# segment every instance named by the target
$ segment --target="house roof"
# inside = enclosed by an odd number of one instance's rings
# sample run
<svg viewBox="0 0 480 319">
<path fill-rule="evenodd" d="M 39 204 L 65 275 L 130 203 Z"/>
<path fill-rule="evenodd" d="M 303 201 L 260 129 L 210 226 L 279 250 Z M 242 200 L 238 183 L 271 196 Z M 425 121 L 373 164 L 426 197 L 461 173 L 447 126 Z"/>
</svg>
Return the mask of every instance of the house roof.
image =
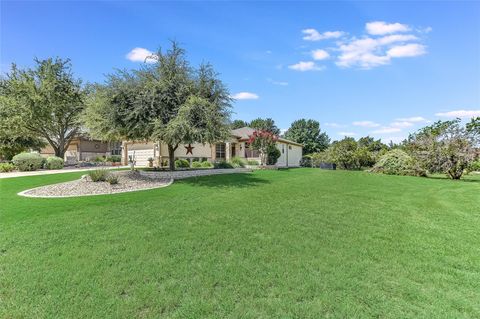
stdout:
<svg viewBox="0 0 480 319">
<path fill-rule="evenodd" d="M 231 134 L 236 137 L 240 140 L 248 140 L 250 137 L 256 130 L 250 127 L 244 127 L 236 129 L 235 129 L 231 131 Z M 302 144 L 279 137 L 278 141 L 288 144 L 289 144 L 300 146 L 304 147 L 303 146 Z"/>
</svg>

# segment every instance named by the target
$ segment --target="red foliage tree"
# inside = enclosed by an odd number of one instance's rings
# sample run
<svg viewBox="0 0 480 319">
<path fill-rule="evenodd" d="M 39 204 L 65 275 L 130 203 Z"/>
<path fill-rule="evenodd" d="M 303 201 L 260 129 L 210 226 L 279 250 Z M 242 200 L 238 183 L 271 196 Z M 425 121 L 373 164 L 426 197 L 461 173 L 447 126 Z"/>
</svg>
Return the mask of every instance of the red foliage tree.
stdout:
<svg viewBox="0 0 480 319">
<path fill-rule="evenodd" d="M 269 147 L 275 146 L 275 144 L 278 139 L 278 137 L 270 132 L 262 130 L 255 130 L 250 137 L 248 142 L 252 148 L 259 151 L 260 157 L 261 165 L 266 165 L 268 152 Z"/>
</svg>

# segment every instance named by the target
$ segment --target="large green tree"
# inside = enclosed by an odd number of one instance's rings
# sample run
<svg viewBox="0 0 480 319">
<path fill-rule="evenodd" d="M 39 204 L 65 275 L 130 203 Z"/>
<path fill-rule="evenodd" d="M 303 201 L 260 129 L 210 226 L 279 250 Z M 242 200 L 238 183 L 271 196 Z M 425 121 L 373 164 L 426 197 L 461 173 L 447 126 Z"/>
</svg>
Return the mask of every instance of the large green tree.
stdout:
<svg viewBox="0 0 480 319">
<path fill-rule="evenodd" d="M 328 136 L 325 132 L 321 132 L 320 128 L 320 124 L 318 121 L 310 119 L 301 119 L 293 122 L 290 127 L 285 134 L 285 138 L 303 144 L 303 154 L 309 154 L 319 152 L 324 150 L 328 147 L 330 140 Z"/>
<path fill-rule="evenodd" d="M 15 114 L 16 129 L 11 131 L 11 140 L 15 140 L 15 134 L 25 132 L 25 136 L 20 136 L 25 147 L 30 146 L 38 146 L 38 138 L 42 138 L 50 144 L 54 150 L 56 156 L 63 158 L 66 150 L 75 136 L 79 132 L 81 125 L 79 117 L 84 107 L 85 97 L 85 91 L 80 80 L 73 77 L 70 60 L 48 58 L 44 60 L 34 59 L 35 64 L 33 68 L 19 69 L 14 63 L 10 71 L 1 82 L 2 114 Z"/>
<path fill-rule="evenodd" d="M 264 119 L 260 118 L 259 118 L 252 120 L 249 125 L 250 127 L 255 129 L 257 130 L 266 131 L 271 133 L 277 136 L 280 135 L 280 130 L 276 125 L 273 119 L 269 118 Z"/>
<path fill-rule="evenodd" d="M 131 140 L 159 140 L 166 144 L 168 148 L 170 169 L 174 170 L 174 153 L 180 143 L 213 143 L 224 140 L 229 136 L 229 120 L 231 105 L 231 99 L 228 91 L 210 64 L 203 64 L 197 69 L 192 68 L 185 57 L 185 51 L 174 42 L 171 48 L 163 53 L 161 49 L 151 57 L 156 63 L 142 66 L 139 70 L 127 71 L 119 71 L 109 76 L 105 85 L 95 87 L 95 93 L 89 101 L 84 117 L 87 126 L 93 135 L 105 139 L 117 138 Z"/>
<path fill-rule="evenodd" d="M 241 128 L 248 126 L 249 126 L 248 122 L 242 120 L 236 119 L 237 120 L 232 121 L 231 125 L 230 125 L 232 129 L 236 129 Z"/>
</svg>

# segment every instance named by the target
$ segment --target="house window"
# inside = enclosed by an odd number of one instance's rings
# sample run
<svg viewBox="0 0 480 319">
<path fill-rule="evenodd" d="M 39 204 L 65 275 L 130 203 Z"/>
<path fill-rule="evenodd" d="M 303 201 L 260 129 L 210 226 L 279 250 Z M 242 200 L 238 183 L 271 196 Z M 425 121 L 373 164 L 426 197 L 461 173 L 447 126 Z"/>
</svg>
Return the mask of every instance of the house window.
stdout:
<svg viewBox="0 0 480 319">
<path fill-rule="evenodd" d="M 216 158 L 219 159 L 225 159 L 226 157 L 226 147 L 225 143 L 219 143 L 215 145 L 216 151 Z"/>
<path fill-rule="evenodd" d="M 111 155 L 121 155 L 122 151 L 122 146 L 121 142 L 111 142 L 110 147 L 110 151 Z"/>
</svg>

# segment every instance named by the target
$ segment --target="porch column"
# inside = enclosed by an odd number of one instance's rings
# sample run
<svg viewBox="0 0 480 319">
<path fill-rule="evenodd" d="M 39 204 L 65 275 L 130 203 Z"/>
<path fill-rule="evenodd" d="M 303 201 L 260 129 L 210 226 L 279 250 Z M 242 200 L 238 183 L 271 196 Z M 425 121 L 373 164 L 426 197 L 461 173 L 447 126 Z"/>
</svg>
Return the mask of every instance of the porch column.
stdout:
<svg viewBox="0 0 480 319">
<path fill-rule="evenodd" d="M 231 144 L 230 142 L 226 142 L 225 145 L 225 159 L 227 162 L 230 161 L 231 155 Z"/>
</svg>

